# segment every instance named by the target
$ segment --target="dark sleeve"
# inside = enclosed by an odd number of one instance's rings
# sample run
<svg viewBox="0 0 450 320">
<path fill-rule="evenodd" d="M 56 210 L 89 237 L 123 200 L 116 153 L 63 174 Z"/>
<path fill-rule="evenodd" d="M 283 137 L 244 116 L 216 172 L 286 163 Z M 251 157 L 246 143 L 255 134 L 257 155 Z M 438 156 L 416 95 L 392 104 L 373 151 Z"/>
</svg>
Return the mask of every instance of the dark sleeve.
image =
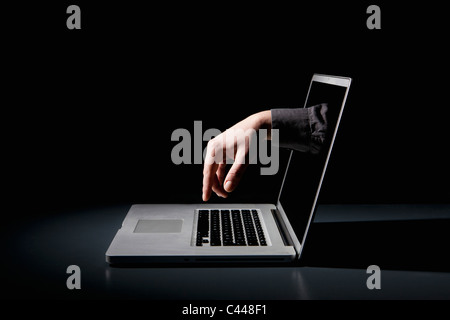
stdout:
<svg viewBox="0 0 450 320">
<path fill-rule="evenodd" d="M 298 151 L 316 154 L 320 151 L 325 139 L 328 125 L 327 120 L 327 114 L 328 108 L 327 104 L 322 104 L 307 108 L 271 109 L 272 123 L 272 129 L 279 129 L 279 146 L 285 148 L 293 149 Z"/>
</svg>

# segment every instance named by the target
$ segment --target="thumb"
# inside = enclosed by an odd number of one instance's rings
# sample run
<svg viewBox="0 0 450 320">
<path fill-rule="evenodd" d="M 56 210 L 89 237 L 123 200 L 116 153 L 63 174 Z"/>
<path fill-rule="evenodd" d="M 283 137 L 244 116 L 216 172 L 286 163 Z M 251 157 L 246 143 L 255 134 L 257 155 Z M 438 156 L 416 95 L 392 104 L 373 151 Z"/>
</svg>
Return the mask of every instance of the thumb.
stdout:
<svg viewBox="0 0 450 320">
<path fill-rule="evenodd" d="M 224 181 L 224 190 L 227 192 L 231 192 L 236 188 L 240 181 L 248 165 L 249 164 L 240 164 L 236 162 L 235 162 L 230 169 Z"/>
</svg>

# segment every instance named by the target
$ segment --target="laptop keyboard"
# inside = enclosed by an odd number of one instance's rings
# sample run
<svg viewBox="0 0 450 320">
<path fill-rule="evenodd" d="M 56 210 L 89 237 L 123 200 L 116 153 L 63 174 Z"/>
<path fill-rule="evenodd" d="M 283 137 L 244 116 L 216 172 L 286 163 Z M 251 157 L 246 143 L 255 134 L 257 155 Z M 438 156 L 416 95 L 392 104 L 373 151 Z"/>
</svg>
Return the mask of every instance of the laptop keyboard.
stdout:
<svg viewBox="0 0 450 320">
<path fill-rule="evenodd" d="M 243 209 L 234 209 L 230 210 L 199 210 L 198 215 L 196 241 L 196 246 L 201 246 L 205 245 L 214 246 L 267 246 L 266 240 L 257 210 Z"/>
</svg>

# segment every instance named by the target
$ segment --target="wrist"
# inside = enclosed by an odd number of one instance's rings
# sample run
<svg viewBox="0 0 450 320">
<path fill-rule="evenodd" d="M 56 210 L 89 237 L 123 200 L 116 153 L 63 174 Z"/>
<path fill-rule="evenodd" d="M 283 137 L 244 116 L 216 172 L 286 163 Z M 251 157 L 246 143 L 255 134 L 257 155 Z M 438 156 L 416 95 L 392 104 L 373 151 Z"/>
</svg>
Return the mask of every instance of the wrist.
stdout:
<svg viewBox="0 0 450 320">
<path fill-rule="evenodd" d="M 266 110 L 255 114 L 256 120 L 256 126 L 258 130 L 261 129 L 265 129 L 270 130 L 272 126 L 271 112 L 270 110 Z"/>
<path fill-rule="evenodd" d="M 257 130 L 263 129 L 267 130 L 267 134 L 266 139 L 271 140 L 272 119 L 271 114 L 271 110 L 267 110 L 255 114 L 257 124 L 256 125 Z"/>
</svg>

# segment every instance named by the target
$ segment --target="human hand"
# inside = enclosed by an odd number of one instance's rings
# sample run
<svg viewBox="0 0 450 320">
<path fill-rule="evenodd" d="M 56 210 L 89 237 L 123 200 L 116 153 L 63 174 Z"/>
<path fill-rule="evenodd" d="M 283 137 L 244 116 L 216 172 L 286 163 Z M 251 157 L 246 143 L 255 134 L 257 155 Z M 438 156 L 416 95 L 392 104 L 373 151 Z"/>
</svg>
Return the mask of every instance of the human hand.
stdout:
<svg viewBox="0 0 450 320">
<path fill-rule="evenodd" d="M 269 110 L 254 114 L 236 124 L 224 132 L 209 141 L 208 144 L 204 163 L 203 176 L 203 184 L 202 195 L 203 201 L 208 201 L 213 190 L 219 196 L 224 198 L 237 187 L 249 163 L 248 155 L 251 143 L 257 131 L 263 128 L 268 130 L 268 139 L 270 139 L 271 119 L 271 111 Z M 233 164 L 225 177 L 227 159 L 234 160 Z"/>
</svg>

